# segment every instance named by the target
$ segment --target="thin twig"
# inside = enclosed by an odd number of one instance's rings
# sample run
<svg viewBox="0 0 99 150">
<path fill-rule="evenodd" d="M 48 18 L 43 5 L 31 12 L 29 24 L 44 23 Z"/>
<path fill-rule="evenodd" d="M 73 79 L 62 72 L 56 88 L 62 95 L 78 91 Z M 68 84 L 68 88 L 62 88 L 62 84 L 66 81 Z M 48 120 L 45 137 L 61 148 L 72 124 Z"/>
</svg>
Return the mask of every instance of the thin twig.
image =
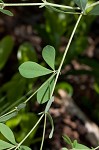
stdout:
<svg viewBox="0 0 99 150">
<path fill-rule="evenodd" d="M 42 150 L 44 142 L 45 133 L 46 125 L 46 120 L 47 116 L 46 115 L 48 114 L 45 114 L 44 123 L 43 133 L 41 145 L 40 150 Z"/>
<path fill-rule="evenodd" d="M 28 137 L 33 131 L 35 129 L 42 119 L 44 115 L 44 113 L 39 119 L 32 129 L 30 131 L 25 137 L 18 145 L 15 149 L 16 150 L 17 150 Z"/>
<path fill-rule="evenodd" d="M 42 2 L 44 3 L 0 3 L 1 6 L 3 7 L 16 6 L 51 6 L 61 8 L 69 9 L 76 10 L 81 9 L 78 7 L 74 7 L 62 5 L 52 3 L 46 2 Z"/>
</svg>

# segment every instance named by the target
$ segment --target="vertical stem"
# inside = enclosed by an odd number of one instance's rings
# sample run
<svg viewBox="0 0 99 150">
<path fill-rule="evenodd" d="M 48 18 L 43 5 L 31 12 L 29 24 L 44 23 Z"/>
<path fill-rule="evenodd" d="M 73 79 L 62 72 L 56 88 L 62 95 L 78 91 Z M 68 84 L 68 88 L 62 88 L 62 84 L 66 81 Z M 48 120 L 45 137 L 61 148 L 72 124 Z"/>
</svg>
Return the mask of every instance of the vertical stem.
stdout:
<svg viewBox="0 0 99 150">
<path fill-rule="evenodd" d="M 80 14 L 80 15 L 75 25 L 71 35 L 68 43 L 64 53 L 59 67 L 58 70 L 55 80 L 55 81 L 52 91 L 51 96 L 52 96 L 57 82 L 61 69 L 63 64 L 68 51 L 73 38 L 79 23 L 81 19 L 83 14 Z"/>
<path fill-rule="evenodd" d="M 64 53 L 60 64 L 58 70 L 55 80 L 54 84 L 50 97 L 52 97 L 56 84 L 61 70 L 63 64 L 68 51 L 73 38 L 79 23 L 81 19 L 83 14 L 80 14 L 80 15 L 75 25 L 71 35 L 68 43 Z M 42 141 L 40 150 L 42 150 L 43 145 L 44 141 L 45 132 L 46 124 L 46 115 L 45 113 L 44 127 Z"/>
<path fill-rule="evenodd" d="M 44 142 L 45 132 L 46 126 L 46 122 L 47 114 L 45 114 L 44 123 L 43 133 L 41 145 L 40 150 L 42 150 Z"/>
</svg>

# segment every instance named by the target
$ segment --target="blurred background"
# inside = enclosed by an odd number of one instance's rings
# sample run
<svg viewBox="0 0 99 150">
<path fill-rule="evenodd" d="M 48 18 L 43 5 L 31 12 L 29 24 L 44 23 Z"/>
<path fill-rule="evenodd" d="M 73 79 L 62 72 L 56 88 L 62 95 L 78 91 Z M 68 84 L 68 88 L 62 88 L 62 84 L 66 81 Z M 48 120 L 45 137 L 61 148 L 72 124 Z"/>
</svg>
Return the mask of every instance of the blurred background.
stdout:
<svg viewBox="0 0 99 150">
<path fill-rule="evenodd" d="M 64 146 L 66 146 L 62 138 L 62 135 L 68 135 L 72 140 L 76 138 L 79 142 L 91 147 L 96 147 L 99 143 L 99 16 L 83 16 L 72 42 L 70 47 L 61 72 L 55 91 L 55 100 L 50 110 L 50 112 L 54 120 L 55 128 L 53 139 L 48 139 L 49 134 L 51 127 L 49 122 L 47 122 L 45 141 L 43 150 L 60 150 Z M 39 8 L 34 6 L 32 7 L 8 7 L 7 9 L 13 12 L 14 16 L 10 17 L 1 13 L 0 14 L 0 115 L 1 115 L 9 111 L 19 104 L 26 100 L 47 78 L 46 76 L 38 78 L 32 79 L 28 79 L 24 78 L 19 74 L 18 69 L 19 65 L 24 62 L 30 60 L 46 66 L 41 54 L 43 47 L 47 45 L 51 45 L 55 47 L 56 51 L 56 68 L 58 68 L 64 51 L 74 26 L 77 20 L 78 15 L 72 15 L 56 12 L 52 10 L 44 8 Z M 36 101 L 36 95 L 27 104 L 26 108 L 19 112 L 16 117 L 7 121 L 7 125 L 12 129 L 15 135 L 17 142 L 20 142 L 29 131 L 38 119 L 38 113 L 44 110 L 45 105 L 39 105 Z M 41 140 L 42 136 L 43 126 L 43 120 L 25 142 L 26 145 L 30 146 L 32 150 L 39 150 Z M 55 0 L 50 2 L 61 4 L 74 6 L 74 2 L 71 0 Z M 25 3 L 34 2 L 33 0 L 22 1 L 20 0 L 4 0 L 4 2 L 10 3 L 14 3 L 18 2 L 20 3 L 27 2 Z M 35 0 L 35 2 L 42 2 L 39 0 Z M 91 2 L 95 2 L 95 0 L 91 0 Z"/>
</svg>

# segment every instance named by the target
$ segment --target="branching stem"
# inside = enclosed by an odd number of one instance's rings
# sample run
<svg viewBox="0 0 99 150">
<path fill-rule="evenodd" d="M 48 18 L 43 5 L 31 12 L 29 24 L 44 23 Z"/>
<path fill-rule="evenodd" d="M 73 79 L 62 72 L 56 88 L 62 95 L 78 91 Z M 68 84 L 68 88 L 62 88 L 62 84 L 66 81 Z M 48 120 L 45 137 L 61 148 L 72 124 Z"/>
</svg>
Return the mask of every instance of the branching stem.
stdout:
<svg viewBox="0 0 99 150">
<path fill-rule="evenodd" d="M 40 150 L 42 150 L 44 142 L 45 132 L 46 126 L 46 122 L 47 114 L 45 114 L 44 123 L 43 133 L 41 145 Z"/>
<path fill-rule="evenodd" d="M 55 80 L 54 84 L 51 95 L 52 96 L 57 82 L 58 78 L 60 74 L 61 70 L 63 64 L 68 51 L 73 38 L 79 23 L 81 19 L 83 14 L 80 14 L 80 15 L 76 23 L 71 35 L 69 41 L 67 45 L 64 53 L 60 64 L 58 70 Z"/>
<path fill-rule="evenodd" d="M 46 1 L 42 3 L 0 3 L 0 4 L 2 7 L 6 7 L 7 5 L 7 7 L 12 6 L 51 6 L 61 8 L 70 9 L 75 10 L 80 8 L 78 7 L 74 7 L 62 5 L 51 3 L 50 3 Z"/>
</svg>

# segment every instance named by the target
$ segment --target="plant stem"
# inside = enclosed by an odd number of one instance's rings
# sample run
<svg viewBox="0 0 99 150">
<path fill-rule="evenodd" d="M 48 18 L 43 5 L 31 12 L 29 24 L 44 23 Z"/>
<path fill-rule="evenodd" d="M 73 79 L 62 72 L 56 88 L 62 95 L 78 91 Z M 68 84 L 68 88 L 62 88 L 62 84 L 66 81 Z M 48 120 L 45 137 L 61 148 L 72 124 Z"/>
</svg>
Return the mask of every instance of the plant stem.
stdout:
<svg viewBox="0 0 99 150">
<path fill-rule="evenodd" d="M 69 41 L 67 45 L 64 53 L 59 67 L 58 70 L 55 80 L 53 88 L 51 94 L 51 98 L 52 96 L 54 91 L 58 78 L 61 71 L 62 66 L 63 64 L 68 51 L 73 38 L 79 23 L 81 19 L 83 14 L 80 14 L 80 15 L 76 23 L 71 35 Z"/>
<path fill-rule="evenodd" d="M 73 38 L 79 23 L 82 17 L 83 13 L 81 14 L 80 15 L 75 25 L 71 35 L 69 41 L 67 45 L 64 53 L 60 64 L 58 69 L 57 73 L 54 84 L 50 97 L 52 97 L 56 84 L 61 70 L 63 64 L 68 51 Z M 41 141 L 45 141 L 44 140 L 45 131 L 43 131 L 43 140 Z M 44 130 L 45 130 L 46 122 L 44 125 Z M 40 150 L 42 150 L 43 144 L 42 145 L 42 146 Z M 46 120 L 45 119 L 45 121 L 46 121 Z M 44 142 L 42 142 L 42 143 L 43 143 Z"/>
<path fill-rule="evenodd" d="M 18 145 L 15 149 L 16 150 L 17 150 L 28 137 L 33 131 L 35 129 L 42 119 L 44 115 L 44 113 L 39 119 L 32 129 L 30 131 L 25 137 Z"/>
<path fill-rule="evenodd" d="M 15 148 L 17 146 L 14 146 L 8 149 L 6 150 L 11 150 Z"/>
<path fill-rule="evenodd" d="M 97 150 L 99 147 L 98 145 L 97 147 L 92 150 Z"/>
<path fill-rule="evenodd" d="M 70 9 L 75 10 L 80 8 L 78 7 L 74 7 L 62 5 L 52 3 L 46 2 L 42 2 L 44 3 L 0 3 L 0 4 L 2 7 L 6 7 L 7 5 L 7 7 L 12 6 L 51 6 L 61 8 Z"/>
<path fill-rule="evenodd" d="M 0 117 L 1 118 L 12 113 L 16 111 L 17 109 L 16 108 L 7 113 L 1 116 Z"/>
<path fill-rule="evenodd" d="M 46 126 L 46 122 L 47 114 L 45 114 L 44 123 L 43 133 L 41 145 L 40 150 L 42 150 L 44 142 L 45 132 Z"/>
<path fill-rule="evenodd" d="M 16 106 L 22 101 L 29 95 L 33 93 L 33 90 L 31 90 L 23 96 L 16 101 L 12 105 L 8 106 L 5 110 L 3 110 L 1 114 L 3 114 L 6 113 L 8 111 L 14 108 Z M 14 110 L 16 110 L 14 109 Z M 12 110 L 13 111 L 13 110 Z M 9 113 L 9 112 L 8 112 Z M 11 113 L 11 112 L 10 112 Z M 2 116 L 1 117 L 2 117 Z"/>
</svg>

